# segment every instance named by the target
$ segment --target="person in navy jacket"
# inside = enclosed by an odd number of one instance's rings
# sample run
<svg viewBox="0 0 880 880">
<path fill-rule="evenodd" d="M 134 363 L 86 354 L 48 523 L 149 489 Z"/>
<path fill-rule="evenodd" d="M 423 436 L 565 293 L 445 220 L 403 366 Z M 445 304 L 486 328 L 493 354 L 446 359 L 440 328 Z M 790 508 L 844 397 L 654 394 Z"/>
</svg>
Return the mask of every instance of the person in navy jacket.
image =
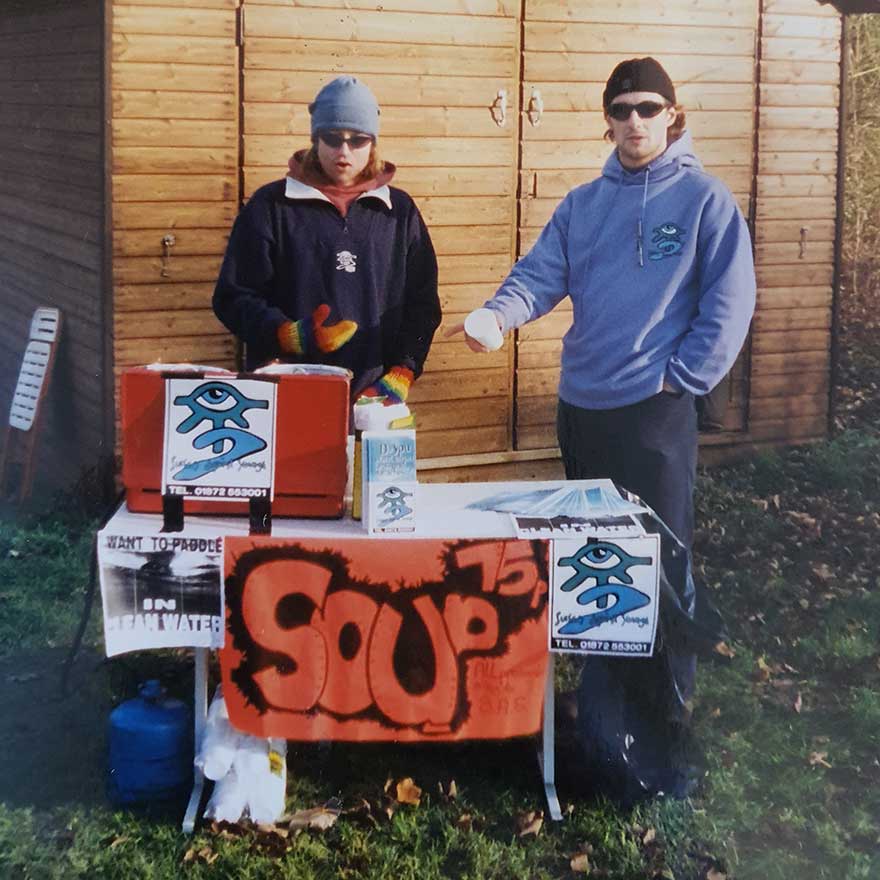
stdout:
<svg viewBox="0 0 880 880">
<path fill-rule="evenodd" d="M 341 366 L 353 371 L 352 397 L 383 395 L 389 403 L 405 401 L 412 382 L 420 375 L 441 315 L 437 286 L 437 262 L 430 235 L 412 198 L 390 184 L 396 168 L 377 154 L 380 109 L 369 87 L 352 76 L 340 76 L 324 86 L 310 105 L 312 146 L 290 158 L 288 176 L 257 189 L 235 221 L 213 297 L 214 311 L 223 324 L 246 344 L 246 367 L 250 370 L 274 359 Z"/>
</svg>

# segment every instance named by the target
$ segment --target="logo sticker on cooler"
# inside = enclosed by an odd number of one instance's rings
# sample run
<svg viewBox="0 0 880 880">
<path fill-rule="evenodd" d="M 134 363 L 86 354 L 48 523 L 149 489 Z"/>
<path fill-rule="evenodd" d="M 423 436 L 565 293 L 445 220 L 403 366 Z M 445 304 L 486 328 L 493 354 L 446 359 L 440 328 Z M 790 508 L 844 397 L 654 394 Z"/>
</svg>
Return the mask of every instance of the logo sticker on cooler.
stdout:
<svg viewBox="0 0 880 880">
<path fill-rule="evenodd" d="M 216 501 L 237 501 L 255 498 L 271 499 L 273 492 L 276 383 L 251 379 L 169 378 L 165 382 L 166 406 L 163 451 L 162 493 Z"/>
<path fill-rule="evenodd" d="M 357 256 L 346 250 L 336 253 L 337 262 L 336 271 L 344 271 L 348 273 L 354 273 L 356 269 Z"/>
</svg>

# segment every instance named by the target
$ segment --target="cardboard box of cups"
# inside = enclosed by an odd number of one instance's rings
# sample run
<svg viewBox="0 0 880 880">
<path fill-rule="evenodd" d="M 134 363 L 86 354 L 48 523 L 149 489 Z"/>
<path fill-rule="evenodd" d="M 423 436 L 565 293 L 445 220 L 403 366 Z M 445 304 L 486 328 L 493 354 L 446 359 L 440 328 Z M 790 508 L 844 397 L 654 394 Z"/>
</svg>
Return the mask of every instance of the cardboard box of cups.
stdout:
<svg viewBox="0 0 880 880">
<path fill-rule="evenodd" d="M 383 397 L 360 400 L 354 407 L 355 437 L 353 471 L 352 516 L 356 519 L 361 519 L 365 529 L 372 534 L 415 532 L 417 487 L 416 466 L 416 445 L 414 419 L 406 404 L 384 405 Z"/>
</svg>

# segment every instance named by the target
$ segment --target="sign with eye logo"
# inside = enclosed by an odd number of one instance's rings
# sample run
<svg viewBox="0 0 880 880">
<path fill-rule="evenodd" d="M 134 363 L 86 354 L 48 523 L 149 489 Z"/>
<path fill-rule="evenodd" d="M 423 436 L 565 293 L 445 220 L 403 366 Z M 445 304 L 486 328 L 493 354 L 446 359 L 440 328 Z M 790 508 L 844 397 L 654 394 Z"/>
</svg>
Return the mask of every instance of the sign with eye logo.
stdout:
<svg viewBox="0 0 880 880">
<path fill-rule="evenodd" d="M 581 540 L 555 540 L 552 549 L 549 643 L 551 651 L 620 656 L 650 657 L 653 653 L 658 614 L 660 537 L 656 534 L 635 537 L 601 538 L 583 536 Z"/>
<path fill-rule="evenodd" d="M 273 381 L 205 376 L 201 378 L 168 378 L 165 389 L 165 422 L 162 475 L 162 493 L 211 501 L 228 502 L 255 499 L 272 499 L 275 451 L 276 401 L 277 384 Z"/>
</svg>

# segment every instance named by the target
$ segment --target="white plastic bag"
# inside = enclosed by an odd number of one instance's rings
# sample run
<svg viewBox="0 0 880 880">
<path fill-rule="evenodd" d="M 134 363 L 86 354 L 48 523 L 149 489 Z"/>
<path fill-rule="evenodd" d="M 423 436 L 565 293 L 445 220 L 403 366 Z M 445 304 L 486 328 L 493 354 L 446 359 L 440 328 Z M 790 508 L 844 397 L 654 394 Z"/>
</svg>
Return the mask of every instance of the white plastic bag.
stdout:
<svg viewBox="0 0 880 880">
<path fill-rule="evenodd" d="M 243 734 L 233 762 L 233 768 L 243 787 L 249 817 L 256 823 L 273 823 L 284 813 L 286 787 L 286 740 L 263 739 Z"/>
<path fill-rule="evenodd" d="M 221 780 L 230 769 L 242 735 L 231 726 L 222 693 L 222 686 L 218 685 L 209 709 L 204 732 L 198 753 L 195 758 L 195 765 L 202 770 L 206 778 L 214 781 Z"/>
</svg>

